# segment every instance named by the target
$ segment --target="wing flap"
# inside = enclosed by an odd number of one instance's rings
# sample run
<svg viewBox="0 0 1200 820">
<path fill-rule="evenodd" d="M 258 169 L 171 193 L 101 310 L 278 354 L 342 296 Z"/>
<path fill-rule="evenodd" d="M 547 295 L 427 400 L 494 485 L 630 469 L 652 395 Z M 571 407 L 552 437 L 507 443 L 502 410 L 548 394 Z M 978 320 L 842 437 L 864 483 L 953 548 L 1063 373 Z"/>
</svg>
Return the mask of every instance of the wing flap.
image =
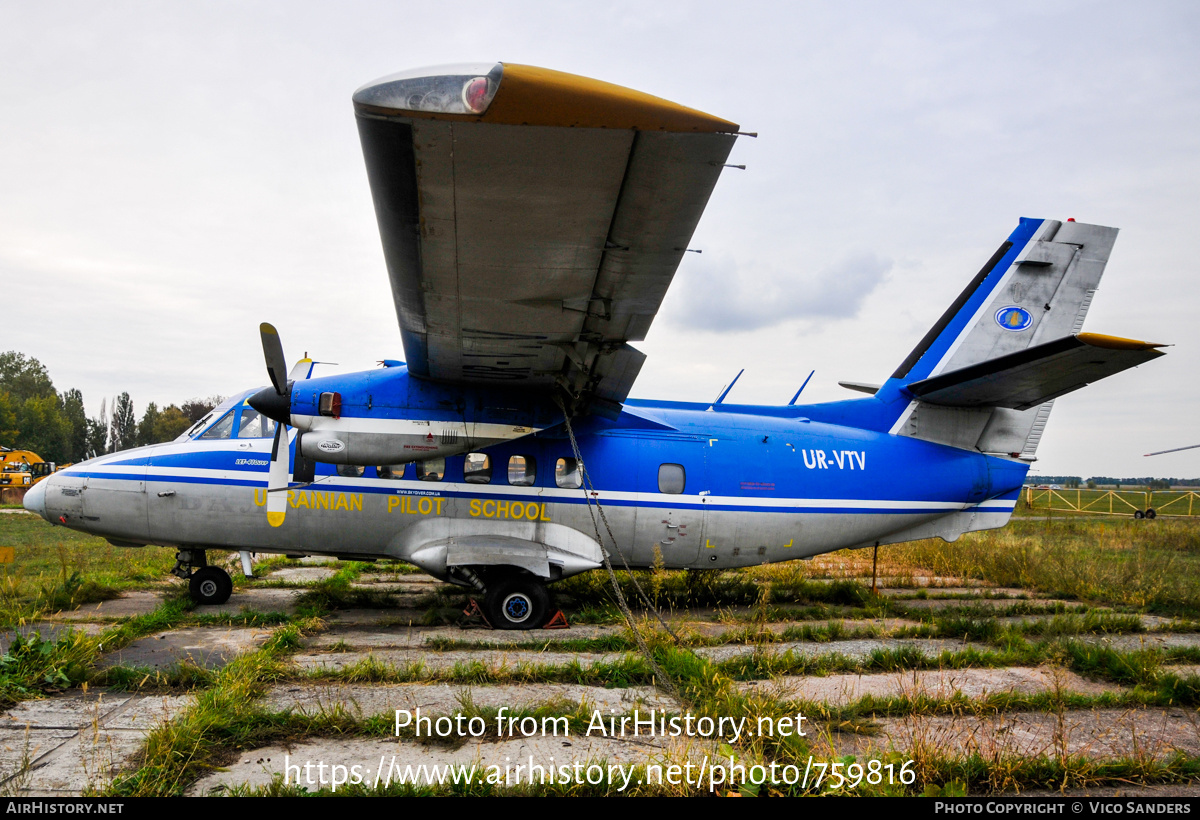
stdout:
<svg viewBox="0 0 1200 820">
<path fill-rule="evenodd" d="M 642 340 L 659 308 L 737 137 L 730 134 L 688 134 L 657 132 L 639 132 L 635 139 L 600 270 L 593 289 L 592 299 L 605 307 L 606 313 L 591 311 L 586 329 L 609 339 Z"/>
<path fill-rule="evenodd" d="M 1025 410 L 1109 376 L 1163 355 L 1159 344 L 1088 333 L 1080 333 L 910 384 L 907 389 L 923 402 L 950 407 L 1000 407 Z"/>
</svg>

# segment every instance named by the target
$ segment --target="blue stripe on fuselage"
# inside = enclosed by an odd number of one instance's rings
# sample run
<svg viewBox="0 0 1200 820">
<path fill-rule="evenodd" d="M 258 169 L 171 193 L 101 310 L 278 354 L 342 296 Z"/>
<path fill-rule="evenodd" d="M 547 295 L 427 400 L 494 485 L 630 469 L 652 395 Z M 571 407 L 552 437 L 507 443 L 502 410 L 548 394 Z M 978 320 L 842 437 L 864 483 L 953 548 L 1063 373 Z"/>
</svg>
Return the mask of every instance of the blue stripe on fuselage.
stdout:
<svg viewBox="0 0 1200 820">
<path fill-rule="evenodd" d="M 830 512 L 875 514 L 929 512 L 929 508 L 908 506 L 915 502 L 933 503 L 946 512 L 1019 490 L 1028 465 L 913 439 L 864 430 L 785 418 L 709 412 L 676 406 L 653 407 L 653 415 L 674 429 L 632 428 L 595 423 L 579 441 L 588 470 L 605 503 L 620 506 L 676 507 L 685 506 L 760 512 Z M 486 449 L 494 464 L 495 488 L 504 487 L 509 456 L 533 458 L 539 466 L 538 485 L 527 491 L 442 490 L 463 481 L 461 456 L 448 459 L 445 483 L 375 479 L 370 485 L 344 482 L 331 465 L 318 464 L 319 478 L 313 489 L 388 495 L 409 488 L 457 498 L 541 500 L 553 503 L 584 503 L 582 495 L 560 496 L 554 481 L 554 461 L 571 456 L 570 442 L 557 434 L 527 437 Z M 244 449 L 212 449 L 207 442 L 164 446 L 146 456 L 69 470 L 73 475 L 166 482 L 255 487 L 265 486 L 267 453 Z M 683 464 L 688 474 L 686 492 L 676 497 L 659 495 L 658 470 L 663 463 Z M 641 501 L 612 499 L 605 494 L 635 492 L 658 497 Z M 104 469 L 110 466 L 138 467 L 150 464 L 152 468 L 137 475 Z M 776 506 L 790 499 L 829 503 L 819 507 Z M 219 477 L 184 475 L 191 470 L 212 470 L 230 474 Z M 892 502 L 902 506 L 879 510 L 859 502 Z M 746 503 L 719 503 L 717 499 L 744 498 Z M 824 467 L 816 468 L 818 452 L 823 454 Z M 548 487 L 556 490 L 553 498 L 542 495 Z M 754 503 L 759 498 L 776 504 Z"/>
</svg>

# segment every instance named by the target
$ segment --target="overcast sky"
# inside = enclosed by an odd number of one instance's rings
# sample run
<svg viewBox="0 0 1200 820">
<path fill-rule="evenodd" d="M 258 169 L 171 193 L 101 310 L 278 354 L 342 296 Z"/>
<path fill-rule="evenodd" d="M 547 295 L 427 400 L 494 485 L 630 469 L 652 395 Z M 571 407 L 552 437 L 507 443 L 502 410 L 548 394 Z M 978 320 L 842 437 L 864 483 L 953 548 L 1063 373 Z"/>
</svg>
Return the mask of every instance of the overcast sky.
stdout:
<svg viewBox="0 0 1200 820">
<path fill-rule="evenodd" d="M 16 349 L 43 361 L 59 389 L 78 387 L 93 415 L 104 397 L 128 390 L 139 409 L 266 383 L 257 323 L 275 322 L 291 359 L 305 352 L 355 371 L 386 357 L 403 358 L 350 101 L 354 88 L 400 69 L 464 61 L 504 61 L 540 65 L 634 87 L 738 122 L 761 137 L 741 139 L 719 184 L 683 264 L 643 350 L 649 355 L 634 396 L 708 401 L 744 366 L 730 401 L 784 404 L 813 368 L 807 401 L 853 398 L 837 380 L 882 382 L 1024 215 L 1118 226 L 1122 231 L 1084 330 L 1175 344 L 1168 356 L 1064 398 L 1057 403 L 1034 466 L 1044 474 L 1200 476 L 1200 449 L 1146 460 L 1142 453 L 1200 442 L 1200 333 L 1196 325 L 1200 190 L 1200 7 L 1194 3 L 675 3 L 383 2 L 29 3 L 0 0 L 0 350 Z"/>
</svg>

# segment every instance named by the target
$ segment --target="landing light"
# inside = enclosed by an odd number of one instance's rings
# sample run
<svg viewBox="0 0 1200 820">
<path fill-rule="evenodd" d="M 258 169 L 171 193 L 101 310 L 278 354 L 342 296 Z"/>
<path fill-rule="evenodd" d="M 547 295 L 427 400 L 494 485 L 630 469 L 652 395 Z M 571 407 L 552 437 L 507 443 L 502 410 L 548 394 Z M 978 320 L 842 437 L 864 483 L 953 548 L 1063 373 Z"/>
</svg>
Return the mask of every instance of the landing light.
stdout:
<svg viewBox="0 0 1200 820">
<path fill-rule="evenodd" d="M 480 115 L 486 112 L 499 87 L 503 73 L 503 65 L 497 64 L 462 64 L 412 70 L 391 75 L 367 84 L 356 91 L 353 98 L 355 104 L 398 111 L 425 112 L 435 114 L 455 114 Z"/>
</svg>

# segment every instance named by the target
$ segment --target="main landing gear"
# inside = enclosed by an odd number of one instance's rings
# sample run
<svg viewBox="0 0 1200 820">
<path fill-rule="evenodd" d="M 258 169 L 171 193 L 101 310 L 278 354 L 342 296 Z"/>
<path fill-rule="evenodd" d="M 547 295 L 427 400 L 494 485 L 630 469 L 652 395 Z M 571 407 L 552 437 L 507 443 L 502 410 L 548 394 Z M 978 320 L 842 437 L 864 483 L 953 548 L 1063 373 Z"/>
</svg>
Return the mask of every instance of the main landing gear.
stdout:
<svg viewBox="0 0 1200 820">
<path fill-rule="evenodd" d="M 551 597 L 542 580 L 523 570 L 497 567 L 481 568 L 458 567 L 454 571 L 452 580 L 472 587 L 484 597 L 481 609 L 473 598 L 471 606 L 464 615 L 482 615 L 488 626 L 496 629 L 519 630 L 566 627 L 561 611 L 551 618 Z"/>
<path fill-rule="evenodd" d="M 233 586 L 232 580 L 228 573 L 219 567 L 207 565 L 205 550 L 182 549 L 177 552 L 175 566 L 171 572 L 178 577 L 189 580 L 189 595 L 197 605 L 218 605 L 227 602 L 232 594 Z"/>
<path fill-rule="evenodd" d="M 544 585 L 530 576 L 522 574 L 509 576 L 489 585 L 484 605 L 484 610 L 488 620 L 495 628 L 513 630 L 541 628 L 547 620 L 550 605 L 549 594 Z"/>
</svg>

